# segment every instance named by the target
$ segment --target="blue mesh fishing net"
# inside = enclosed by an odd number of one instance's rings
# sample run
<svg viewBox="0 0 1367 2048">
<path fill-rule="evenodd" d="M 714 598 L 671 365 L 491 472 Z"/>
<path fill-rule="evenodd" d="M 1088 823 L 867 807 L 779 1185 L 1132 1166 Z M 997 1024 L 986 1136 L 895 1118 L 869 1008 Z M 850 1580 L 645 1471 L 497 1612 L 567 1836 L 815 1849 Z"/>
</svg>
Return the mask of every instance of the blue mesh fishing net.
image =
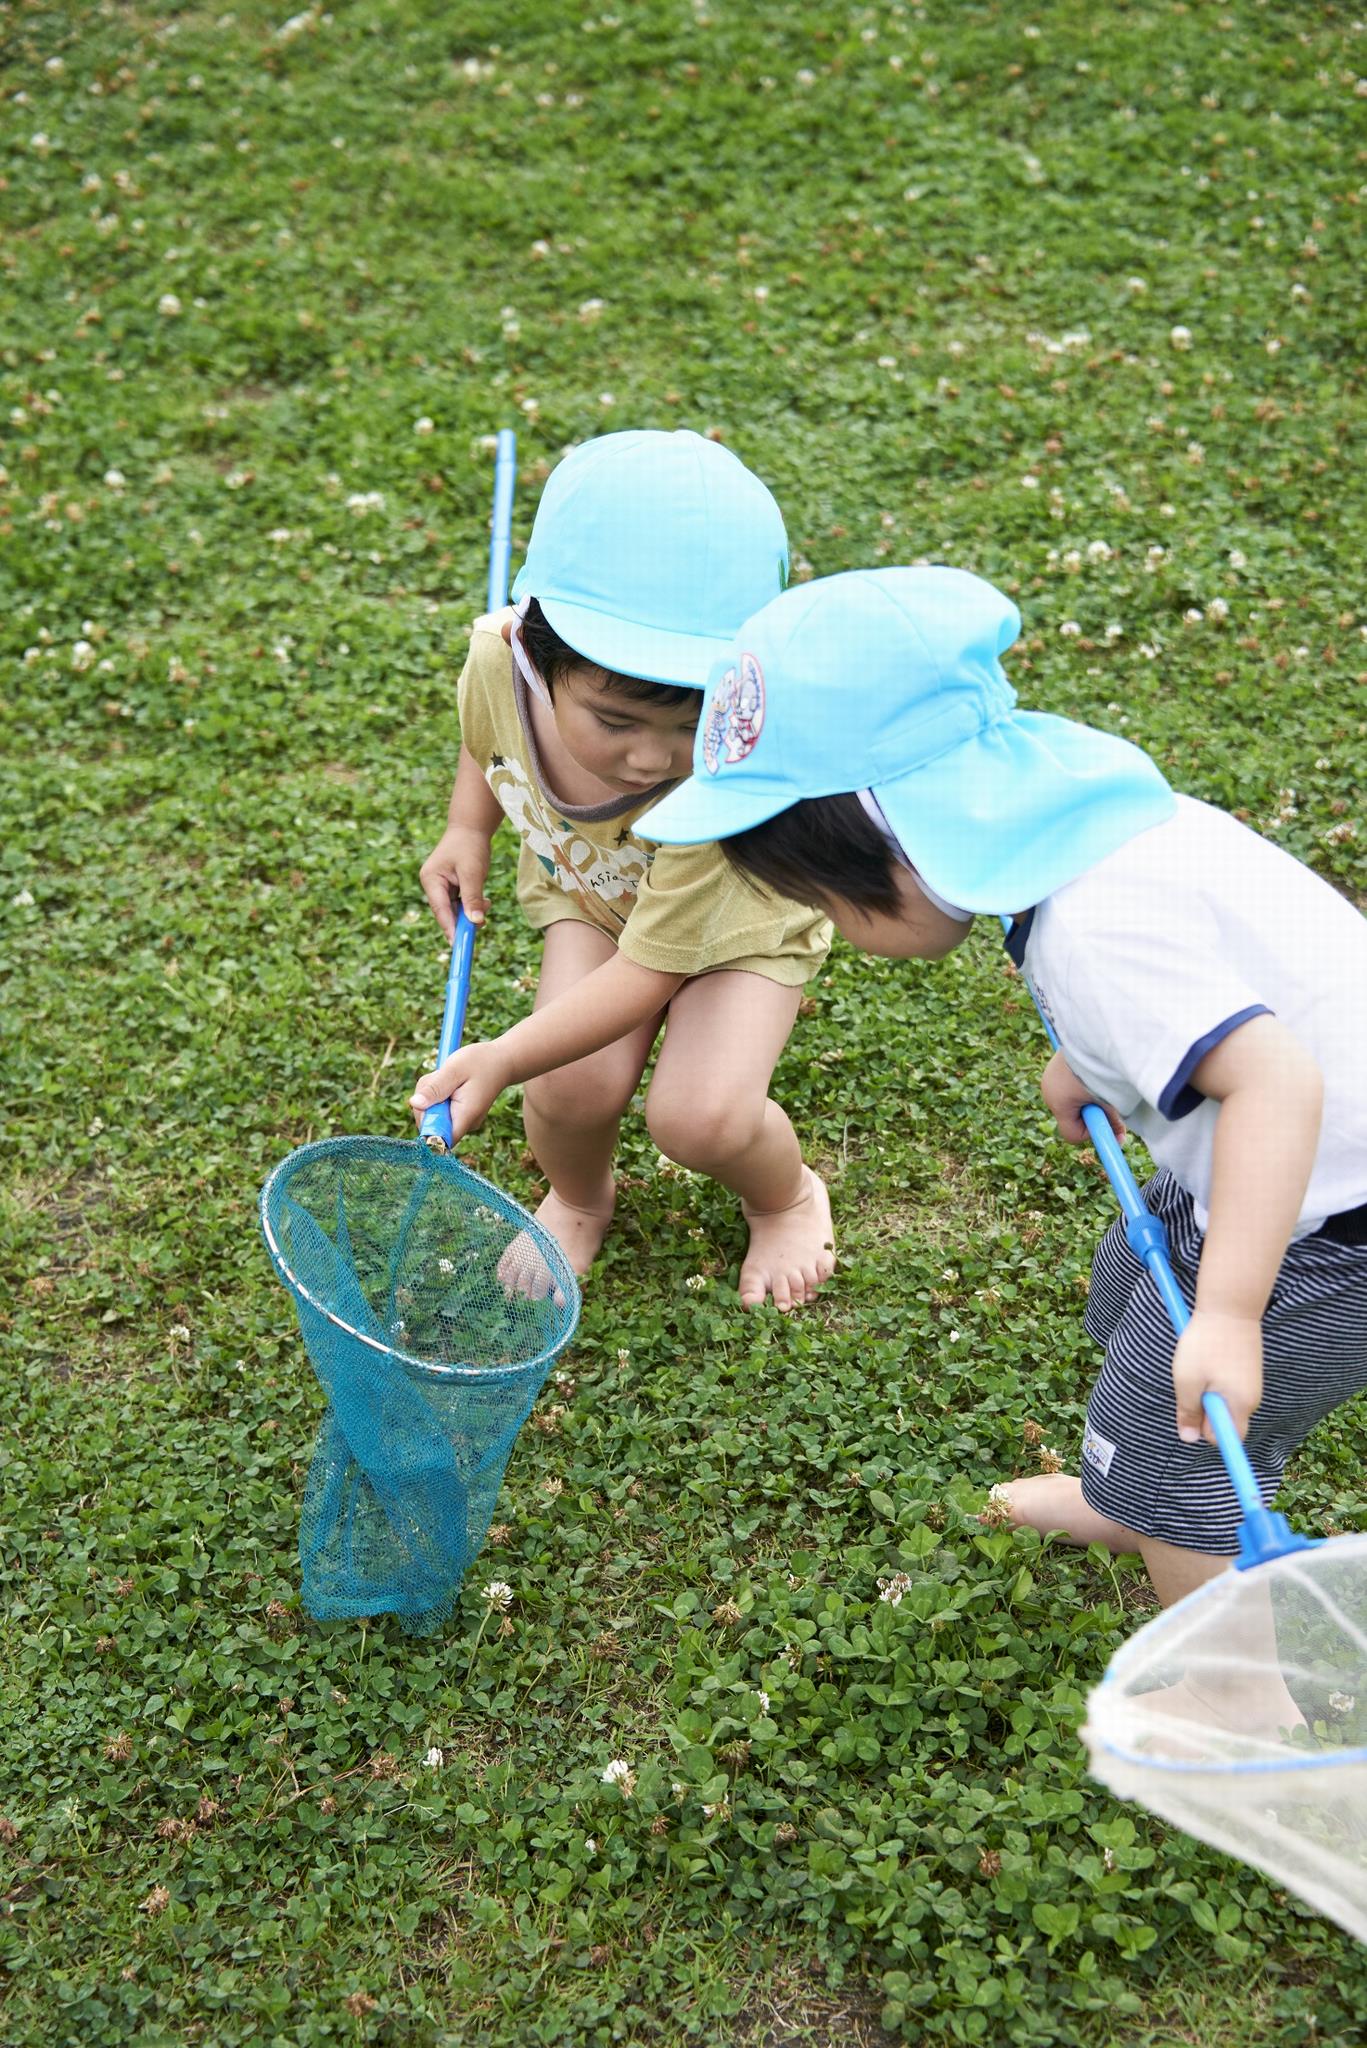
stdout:
<svg viewBox="0 0 1367 2048">
<path fill-rule="evenodd" d="M 514 1440 L 555 1360 L 575 1331 L 579 1312 L 578 1284 L 557 1242 L 518 1204 L 450 1157 L 398 1139 L 346 1138 L 305 1146 L 280 1163 L 261 1191 L 260 1217 L 268 1252 L 294 1301 L 308 1354 L 329 1403 L 314 1448 L 301 1514 L 300 1553 L 305 1607 L 319 1621 L 393 1612 L 410 1633 L 428 1634 L 449 1616 L 464 1572 L 482 1546 Z"/>
</svg>

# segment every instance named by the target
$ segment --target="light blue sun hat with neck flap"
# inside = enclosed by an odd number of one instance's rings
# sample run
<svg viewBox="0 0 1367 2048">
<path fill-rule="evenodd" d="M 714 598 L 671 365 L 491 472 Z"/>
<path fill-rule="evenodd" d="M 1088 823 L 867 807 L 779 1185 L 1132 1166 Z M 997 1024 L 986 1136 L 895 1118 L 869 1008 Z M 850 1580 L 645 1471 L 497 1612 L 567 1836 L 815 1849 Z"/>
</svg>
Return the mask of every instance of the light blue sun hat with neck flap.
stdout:
<svg viewBox="0 0 1367 2048">
<path fill-rule="evenodd" d="M 749 619 L 710 678 L 697 735 L 693 775 L 639 820 L 637 831 L 665 845 L 720 840 L 758 825 L 805 798 L 869 790 L 907 859 L 938 897 L 971 912 L 1013 913 L 1030 907 L 1175 811 L 1175 798 L 1160 770 L 1141 748 L 1064 717 L 1021 710 L 1000 661 L 1021 630 L 1017 607 L 993 585 L 960 569 L 930 566 L 847 572 L 787 590 Z"/>
<path fill-rule="evenodd" d="M 727 448 L 691 431 L 638 430 L 602 436 L 575 448 L 552 472 L 539 503 L 527 554 L 512 590 L 515 601 L 535 596 L 554 631 L 588 661 L 624 675 L 701 689 L 742 623 L 784 589 L 789 549 L 782 516 L 769 489 Z"/>
</svg>

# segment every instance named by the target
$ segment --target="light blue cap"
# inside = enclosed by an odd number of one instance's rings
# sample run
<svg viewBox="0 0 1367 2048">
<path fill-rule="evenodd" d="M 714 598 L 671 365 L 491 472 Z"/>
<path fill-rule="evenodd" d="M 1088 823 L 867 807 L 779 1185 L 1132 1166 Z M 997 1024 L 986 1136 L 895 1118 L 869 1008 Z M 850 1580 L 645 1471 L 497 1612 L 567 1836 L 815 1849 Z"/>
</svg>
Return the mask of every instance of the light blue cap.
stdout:
<svg viewBox="0 0 1367 2048">
<path fill-rule="evenodd" d="M 555 632 L 586 659 L 625 675 L 701 689 L 743 622 L 784 588 L 789 551 L 782 516 L 770 491 L 728 449 L 691 431 L 640 430 L 602 436 L 576 448 L 554 469 L 540 500 L 525 561 L 514 584 L 513 598 L 536 597 Z"/>
<path fill-rule="evenodd" d="M 1019 710 L 999 660 L 1021 629 L 1017 607 L 990 583 L 946 566 L 847 572 L 792 588 L 748 620 L 709 682 L 696 742 L 693 775 L 637 822 L 642 836 L 670 845 L 719 840 L 762 823 L 800 800 L 871 788 L 890 830 L 929 887 L 949 902 L 975 912 L 1013 912 L 1031 906 L 1173 812 L 1175 800 L 1157 765 L 1131 743 L 1061 717 Z"/>
</svg>

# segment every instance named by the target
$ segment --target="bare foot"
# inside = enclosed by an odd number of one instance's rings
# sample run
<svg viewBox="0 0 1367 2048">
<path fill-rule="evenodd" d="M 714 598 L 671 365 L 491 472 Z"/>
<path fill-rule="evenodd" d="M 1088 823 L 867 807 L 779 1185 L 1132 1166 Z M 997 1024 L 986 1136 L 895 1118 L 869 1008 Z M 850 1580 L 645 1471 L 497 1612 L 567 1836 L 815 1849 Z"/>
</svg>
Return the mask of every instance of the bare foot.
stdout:
<svg viewBox="0 0 1367 2048">
<path fill-rule="evenodd" d="M 1203 1690 L 1189 1673 L 1173 1685 L 1134 1697 L 1131 1704 L 1138 1713 L 1171 1719 L 1172 1733 L 1155 1734 L 1144 1746 L 1152 1753 L 1188 1761 L 1220 1760 L 1230 1750 L 1232 1737 L 1236 1744 L 1253 1739 L 1278 1747 L 1288 1731 L 1306 1726 L 1303 1714 L 1283 1682 L 1267 1673 L 1256 1673 L 1254 1680 L 1238 1692 Z"/>
<path fill-rule="evenodd" d="M 739 1290 L 743 1307 L 756 1307 L 772 1296 L 775 1307 L 784 1313 L 810 1299 L 836 1266 L 830 1200 L 823 1180 L 805 1165 L 803 1191 L 790 1207 L 774 1211 L 755 1211 L 742 1204 L 751 1237 L 740 1275 Z"/>
<path fill-rule="evenodd" d="M 588 1273 L 608 1231 L 615 1206 L 615 1188 L 610 1183 L 606 1208 L 587 1209 L 566 1203 L 552 1188 L 535 1212 L 538 1222 L 558 1241 L 576 1275 L 582 1278 Z M 520 1294 L 534 1300 L 543 1299 L 552 1288 L 552 1275 L 529 1237 L 524 1232 L 511 1243 L 498 1264 L 498 1277 L 507 1294 Z"/>
</svg>

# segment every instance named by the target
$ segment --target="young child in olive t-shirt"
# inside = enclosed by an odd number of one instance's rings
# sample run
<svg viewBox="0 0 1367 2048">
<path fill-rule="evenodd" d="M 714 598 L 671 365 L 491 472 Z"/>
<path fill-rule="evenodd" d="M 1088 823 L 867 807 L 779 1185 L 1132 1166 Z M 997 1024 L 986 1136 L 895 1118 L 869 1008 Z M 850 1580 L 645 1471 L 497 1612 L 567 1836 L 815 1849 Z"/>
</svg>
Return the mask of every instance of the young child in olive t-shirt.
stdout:
<svg viewBox="0 0 1367 2048">
<path fill-rule="evenodd" d="M 506 815 L 521 837 L 517 896 L 530 922 L 546 936 L 534 1013 L 497 1041 L 466 1047 L 417 1086 L 416 1109 L 449 1095 L 456 1137 L 475 1127 L 503 1087 L 524 1079 L 527 1138 L 551 1186 L 538 1212 L 581 1274 L 589 1269 L 611 1221 L 616 1196 L 611 1163 L 618 1128 L 663 1022 L 666 1029 L 645 1105 L 651 1137 L 673 1161 L 719 1180 L 740 1197 L 751 1237 L 739 1279 L 742 1302 L 792 1308 L 810 1297 L 834 1267 L 830 1203 L 822 1180 L 804 1163 L 789 1119 L 767 1092 L 805 984 L 824 962 L 831 928 L 820 914 L 749 890 L 714 846 L 659 851 L 634 834 L 635 819 L 690 769 L 703 685 L 740 621 L 781 589 L 788 555 L 781 515 L 768 490 L 725 449 L 688 432 L 609 435 L 575 450 L 554 472 L 540 504 L 512 610 L 477 621 L 458 693 L 463 745 L 445 833 L 422 869 L 423 888 L 449 936 L 457 900 L 479 922 L 493 834 Z M 513 1250 L 505 1280 L 535 1291 L 545 1278 Z"/>
</svg>

